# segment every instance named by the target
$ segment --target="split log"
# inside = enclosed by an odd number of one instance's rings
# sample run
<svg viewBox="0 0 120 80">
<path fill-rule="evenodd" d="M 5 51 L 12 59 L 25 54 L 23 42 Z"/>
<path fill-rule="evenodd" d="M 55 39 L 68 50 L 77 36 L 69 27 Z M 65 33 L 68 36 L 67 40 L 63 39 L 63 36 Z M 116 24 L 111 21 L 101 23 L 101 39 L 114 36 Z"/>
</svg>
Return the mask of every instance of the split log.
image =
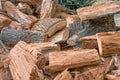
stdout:
<svg viewBox="0 0 120 80">
<path fill-rule="evenodd" d="M 91 69 L 85 72 L 79 74 L 79 73 L 75 75 L 75 79 L 73 80 L 104 80 L 104 68 L 94 68 L 96 69 Z"/>
<path fill-rule="evenodd" d="M 120 32 L 105 32 L 103 33 L 99 33 L 95 36 L 97 36 L 97 40 L 99 49 L 99 52 L 101 56 L 108 56 L 112 54 L 119 54 L 120 52 L 120 46 L 119 48 L 120 44 L 120 39 L 119 35 L 120 37 Z"/>
<path fill-rule="evenodd" d="M 58 43 L 62 42 L 67 41 L 67 40 L 69 36 L 69 32 L 66 32 L 68 31 L 64 29 L 58 32 L 50 38 L 49 39 L 50 42 Z"/>
<path fill-rule="evenodd" d="M 11 44 L 16 44 L 18 42 L 22 40 L 23 41 L 27 42 L 28 43 L 32 43 L 43 42 L 45 39 L 45 35 L 42 33 L 34 31 L 24 30 L 19 30 L 7 29 L 3 29 L 1 32 L 1 36 L 0 37 L 2 41 L 6 44 L 11 45 L 9 44 L 13 45 Z"/>
<path fill-rule="evenodd" d="M 32 48 L 32 47 L 39 51 L 42 55 L 43 54 L 46 60 L 46 64 L 50 63 L 49 62 L 49 54 L 50 52 L 59 51 L 60 50 L 60 46 L 57 44 L 52 43 L 54 42 L 44 42 L 42 43 L 32 43 L 28 46 L 30 47 L 29 49 L 31 53 L 32 51 L 31 47 Z"/>
<path fill-rule="evenodd" d="M 9 26 L 10 29 L 22 30 L 23 28 L 22 24 L 19 23 L 15 21 L 12 21 Z"/>
<path fill-rule="evenodd" d="M 41 19 L 48 18 L 52 18 L 54 15 L 56 11 L 57 3 L 58 5 L 58 0 L 43 0 L 41 6 L 40 17 Z"/>
<path fill-rule="evenodd" d="M 25 29 L 30 29 L 38 20 L 32 18 L 25 14 L 20 11 L 18 11 L 20 10 L 16 8 L 10 1 L 6 1 L 4 4 L 3 8 L 4 8 L 5 11 L 6 9 L 8 16 L 10 16 L 11 17 L 22 24 L 23 25 L 25 26 Z"/>
<path fill-rule="evenodd" d="M 77 12 L 79 16 L 82 21 L 84 20 L 95 19 L 99 17 L 104 17 L 102 16 L 110 15 L 120 12 L 120 5 L 119 5 L 116 3 L 112 1 L 109 1 L 99 4 L 87 7 L 83 8 L 77 9 Z"/>
<path fill-rule="evenodd" d="M 41 0 L 16 0 L 17 2 L 21 2 L 28 3 L 30 5 L 34 5 L 39 1 Z"/>
<path fill-rule="evenodd" d="M 120 80 L 120 77 L 114 76 L 116 75 L 106 74 L 105 77 L 107 80 Z"/>
<path fill-rule="evenodd" d="M 94 49 L 90 50 L 85 49 L 85 50 L 78 51 L 70 50 L 66 51 L 62 51 L 58 52 L 57 50 L 57 52 L 53 52 L 49 54 L 49 61 L 50 63 L 49 62 L 50 71 L 52 72 L 61 71 L 67 68 L 77 68 L 90 65 L 94 65 L 99 63 L 99 56 L 97 50 Z"/>
<path fill-rule="evenodd" d="M 98 49 L 97 39 L 95 35 L 91 36 L 88 36 L 80 38 L 80 40 L 82 43 L 81 48 L 86 49 Z"/>
<path fill-rule="evenodd" d="M 0 15 L 0 26 L 3 26 L 1 28 L 5 27 L 9 27 L 8 26 L 11 22 L 12 20 L 8 17 L 1 14 Z M 0 30 L 1 30 L 2 29 L 0 29 Z"/>
<path fill-rule="evenodd" d="M 22 12 L 26 14 L 31 15 L 33 14 L 33 11 L 31 7 L 26 3 L 19 3 L 17 6 L 18 9 Z"/>
<path fill-rule="evenodd" d="M 39 31 L 43 33 L 47 36 L 50 37 L 56 33 L 57 31 L 61 30 L 66 27 L 66 21 L 61 19 L 53 18 L 48 18 L 46 19 L 42 19 L 35 24 L 32 29 L 34 31 Z"/>
<path fill-rule="evenodd" d="M 68 70 L 67 69 L 65 70 L 60 74 L 57 75 L 54 80 L 73 80 L 72 76 Z"/>
<path fill-rule="evenodd" d="M 11 59 L 9 66 L 13 79 L 14 80 L 38 80 L 36 79 L 43 80 L 44 78 L 44 76 L 41 70 L 37 69 L 39 68 L 37 67 L 32 59 L 33 56 L 27 51 L 25 49 L 23 49 L 27 46 L 23 44 L 25 43 L 21 44 L 21 42 L 20 42 L 16 45 L 15 46 L 10 52 L 10 55 L 9 56 Z"/>
</svg>

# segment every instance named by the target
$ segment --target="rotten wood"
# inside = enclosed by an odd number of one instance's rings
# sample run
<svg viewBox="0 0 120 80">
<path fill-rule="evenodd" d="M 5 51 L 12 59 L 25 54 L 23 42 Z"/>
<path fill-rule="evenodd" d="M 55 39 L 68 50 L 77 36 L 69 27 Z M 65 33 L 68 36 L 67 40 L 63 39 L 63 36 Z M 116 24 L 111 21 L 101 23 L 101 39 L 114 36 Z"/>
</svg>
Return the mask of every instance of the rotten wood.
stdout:
<svg viewBox="0 0 120 80">
<path fill-rule="evenodd" d="M 18 44 L 14 46 L 14 47 L 10 52 L 9 56 L 11 59 L 9 66 L 13 79 L 14 80 L 38 80 L 36 79 L 43 80 L 44 78 L 44 76 L 41 69 L 40 71 L 37 66 L 35 64 L 32 58 L 33 57 L 28 51 L 24 49 L 26 46 L 27 45 L 23 45 L 25 44 L 20 42 Z"/>
<path fill-rule="evenodd" d="M 23 28 L 28 29 L 29 29 L 39 20 L 31 18 L 30 16 L 25 14 L 20 11 L 19 12 L 19 8 L 18 10 L 15 5 L 13 5 L 10 1 L 6 1 L 3 6 L 4 10 L 7 11 L 8 16 L 12 17 L 14 19 L 19 22 L 26 27 Z"/>
<path fill-rule="evenodd" d="M 66 27 L 66 21 L 62 19 L 52 18 L 48 18 L 46 19 L 42 19 L 37 22 L 33 27 L 32 30 L 35 31 L 39 31 L 43 33 L 47 36 L 50 37 L 56 33 L 57 31 L 61 30 Z"/>
<path fill-rule="evenodd" d="M 49 63 L 50 71 L 52 72 L 61 71 L 67 68 L 78 68 L 90 65 L 94 65 L 99 63 L 99 56 L 97 50 L 93 49 L 89 50 L 85 49 L 86 50 L 82 49 L 84 50 L 78 51 L 71 50 L 65 51 L 53 52 L 49 54 Z"/>
<path fill-rule="evenodd" d="M 119 54 L 120 52 L 120 47 L 119 49 L 120 44 L 119 40 L 120 42 L 120 38 L 119 35 L 120 37 L 120 32 L 102 32 L 104 33 L 100 33 L 96 34 L 98 44 L 99 50 L 99 52 L 101 56 L 109 56 L 113 54 Z"/>
<path fill-rule="evenodd" d="M 99 4 L 87 7 L 78 9 L 77 8 L 77 12 L 79 16 L 82 21 L 85 20 L 94 19 L 100 17 L 107 16 L 105 15 L 110 15 L 120 12 L 120 5 L 119 5 L 113 1 L 109 1 Z"/>
</svg>

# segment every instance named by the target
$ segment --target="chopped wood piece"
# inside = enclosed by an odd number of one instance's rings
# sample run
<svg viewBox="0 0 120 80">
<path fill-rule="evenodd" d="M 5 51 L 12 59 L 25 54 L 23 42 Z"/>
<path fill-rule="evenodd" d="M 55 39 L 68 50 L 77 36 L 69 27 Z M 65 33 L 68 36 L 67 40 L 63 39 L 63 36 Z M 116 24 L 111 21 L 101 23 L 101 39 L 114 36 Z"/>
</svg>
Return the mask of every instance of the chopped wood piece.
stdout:
<svg viewBox="0 0 120 80">
<path fill-rule="evenodd" d="M 73 80 L 72 76 L 68 70 L 67 69 L 65 70 L 60 74 L 57 75 L 54 80 Z"/>
<path fill-rule="evenodd" d="M 82 49 L 84 50 L 78 51 L 71 50 L 65 51 L 53 52 L 49 54 L 49 60 L 50 64 L 49 62 L 50 71 L 53 72 L 59 71 L 63 70 L 67 68 L 77 68 L 90 65 L 97 64 L 99 63 L 99 56 L 97 50 L 93 49 L 92 50 L 84 49 L 86 50 Z"/>
<path fill-rule="evenodd" d="M 10 24 L 12 20 L 8 17 L 4 16 L 5 15 L 0 14 L 0 26 L 4 27 L 8 27 L 9 23 Z M 0 28 L 0 30 L 1 30 L 1 29 Z"/>
<path fill-rule="evenodd" d="M 20 42 L 16 45 L 15 46 L 10 52 L 10 55 L 9 56 L 11 59 L 9 66 L 13 79 L 14 80 L 44 80 L 44 76 L 41 70 L 39 70 L 37 66 L 35 64 L 32 58 L 33 56 L 25 49 L 23 49 L 27 46 L 26 45 L 24 42 Z"/>
<path fill-rule="evenodd" d="M 8 44 L 15 44 L 20 41 L 22 41 L 20 40 L 27 42 L 28 43 L 32 42 L 31 43 L 43 42 L 45 39 L 45 35 L 39 32 L 32 31 L 26 30 L 19 30 L 7 29 L 3 29 L 1 32 L 1 36 L 0 37 L 3 42 L 3 43 Z"/>
<path fill-rule="evenodd" d="M 115 78 L 117 78 L 115 75 L 107 74 L 106 73 L 105 78 L 107 78 L 107 80 L 120 80 Z"/>
<path fill-rule="evenodd" d="M 59 42 L 66 41 L 68 39 L 69 35 L 69 34 L 66 29 L 64 29 L 58 32 L 50 38 L 49 37 L 49 41 L 56 43 L 61 43 Z"/>
<path fill-rule="evenodd" d="M 46 19 L 42 19 L 35 24 L 32 29 L 34 31 L 42 31 L 40 32 L 44 33 L 49 37 L 50 37 L 56 33 L 57 31 L 61 30 L 66 27 L 66 21 L 61 19 L 53 18 L 48 18 Z"/>
<path fill-rule="evenodd" d="M 91 35 L 93 36 L 88 36 L 80 38 L 80 40 L 82 43 L 81 48 L 86 49 L 97 49 L 98 48 L 97 39 L 95 35 Z"/>
<path fill-rule="evenodd" d="M 16 8 L 10 1 L 7 1 L 5 2 L 3 7 L 5 11 L 7 11 L 8 16 L 9 16 L 21 23 L 21 24 L 25 26 L 25 29 L 30 29 L 38 20 L 32 18 L 25 14 L 20 11 L 18 11 L 20 10 Z"/>
<path fill-rule="evenodd" d="M 116 3 L 112 1 L 109 1 L 99 4 L 87 7 L 83 8 L 77 9 L 77 12 L 79 16 L 82 21 L 85 20 L 94 19 L 100 17 L 107 16 L 105 15 L 110 15 L 120 12 L 120 5 L 119 5 Z"/>
<path fill-rule="evenodd" d="M 31 48 L 32 47 L 39 51 L 40 53 L 44 55 L 47 63 L 49 63 L 49 58 L 48 54 L 51 52 L 58 51 L 60 50 L 60 46 L 57 44 L 52 43 L 54 42 L 45 42 L 41 43 L 31 43 L 29 46 L 31 47 L 29 48 L 30 52 L 32 51 Z M 32 54 L 33 53 L 31 53 L 31 54 Z"/>
<path fill-rule="evenodd" d="M 10 28 L 11 29 L 22 30 L 23 28 L 22 24 L 19 23 L 15 21 L 12 21 L 9 26 Z"/>
<path fill-rule="evenodd" d="M 58 5 L 58 0 L 42 0 L 41 9 L 40 13 L 40 17 L 41 19 L 48 18 L 52 18 L 54 15 L 56 11 L 57 3 Z"/>
<path fill-rule="evenodd" d="M 20 2 L 17 6 L 17 7 L 20 11 L 29 15 L 32 15 L 33 13 L 33 11 L 31 7 L 26 3 L 22 3 Z"/>
<path fill-rule="evenodd" d="M 24 3 L 28 3 L 29 5 L 35 5 L 38 1 L 40 1 L 40 0 L 15 0 L 19 2 L 24 2 Z M 42 1 L 42 0 L 41 1 Z"/>
<path fill-rule="evenodd" d="M 2 9 L 2 1 L 0 0 L 0 9 Z"/>
<path fill-rule="evenodd" d="M 75 75 L 75 79 L 73 80 L 104 80 L 104 68 L 93 68 L 95 69 L 91 69 L 85 72 L 79 74 L 79 73 Z"/>
<path fill-rule="evenodd" d="M 120 32 L 102 32 L 104 33 L 99 33 L 96 35 L 99 49 L 99 52 L 101 56 L 108 56 L 112 54 L 119 54 L 120 52 L 120 46 L 119 48 L 120 44 L 120 39 L 119 35 L 120 37 Z"/>
</svg>

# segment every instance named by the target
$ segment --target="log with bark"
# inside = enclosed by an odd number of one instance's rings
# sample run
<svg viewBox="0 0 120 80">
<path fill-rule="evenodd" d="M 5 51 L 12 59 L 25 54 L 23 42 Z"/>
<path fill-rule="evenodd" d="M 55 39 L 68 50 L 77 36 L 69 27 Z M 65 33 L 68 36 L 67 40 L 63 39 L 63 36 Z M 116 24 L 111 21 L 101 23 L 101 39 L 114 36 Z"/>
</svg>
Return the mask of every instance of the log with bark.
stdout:
<svg viewBox="0 0 120 80">
<path fill-rule="evenodd" d="M 9 44 L 13 45 L 20 41 L 24 41 L 28 43 L 34 43 L 43 42 L 45 39 L 45 35 L 44 34 L 37 31 L 22 30 L 17 30 L 9 29 L 6 28 L 1 31 L 0 39 L 6 44 L 11 45 Z"/>
<path fill-rule="evenodd" d="M 7 11 L 8 16 L 11 17 L 22 24 L 22 25 L 26 26 L 23 28 L 28 29 L 29 29 L 38 21 L 37 18 L 33 17 L 35 18 L 30 17 L 30 16 L 25 14 L 20 11 L 19 12 L 19 8 L 18 10 L 15 5 L 14 5 L 9 1 L 7 1 L 5 2 L 3 7 L 5 11 Z"/>
<path fill-rule="evenodd" d="M 79 51 L 70 50 L 66 51 L 62 51 L 58 52 L 57 50 L 57 52 L 53 52 L 49 54 L 49 67 L 51 72 L 61 71 L 67 68 L 79 68 L 85 66 L 98 64 L 99 62 L 99 56 L 97 50 L 93 49 L 90 50 L 84 49 Z"/>
<path fill-rule="evenodd" d="M 46 19 L 42 19 L 37 22 L 33 27 L 32 30 L 35 31 L 39 31 L 43 33 L 47 36 L 50 37 L 56 33 L 57 31 L 61 30 L 66 27 L 66 21 L 61 19 L 53 18 L 48 18 Z"/>
<path fill-rule="evenodd" d="M 54 80 L 73 80 L 71 73 L 67 70 L 69 69 L 64 70 L 61 74 L 59 74 L 57 75 Z"/>
<path fill-rule="evenodd" d="M 120 37 L 120 32 L 102 32 L 104 33 L 100 33 L 96 34 L 98 44 L 99 50 L 100 55 L 103 56 L 109 56 L 113 54 L 119 54 L 120 52 L 120 39 L 119 35 Z"/>
<path fill-rule="evenodd" d="M 98 49 L 97 39 L 95 35 L 91 35 L 93 36 L 88 36 L 80 38 L 80 40 L 82 43 L 82 45 L 80 47 L 84 49 Z"/>
<path fill-rule="evenodd" d="M 37 66 L 35 64 L 32 58 L 33 57 L 25 48 L 26 46 L 27 45 L 22 42 L 19 42 L 18 44 L 14 46 L 14 47 L 10 52 L 9 56 L 11 59 L 9 66 L 13 79 L 14 80 L 43 80 L 44 78 L 44 76 L 42 70 L 39 70 Z"/>
<path fill-rule="evenodd" d="M 110 15 L 120 12 L 120 5 L 119 5 L 116 3 L 112 1 L 109 1 L 99 4 L 87 7 L 83 8 L 77 9 L 77 12 L 79 16 L 82 21 L 84 20 L 95 19 L 99 17 L 104 17 L 102 16 Z"/>
</svg>

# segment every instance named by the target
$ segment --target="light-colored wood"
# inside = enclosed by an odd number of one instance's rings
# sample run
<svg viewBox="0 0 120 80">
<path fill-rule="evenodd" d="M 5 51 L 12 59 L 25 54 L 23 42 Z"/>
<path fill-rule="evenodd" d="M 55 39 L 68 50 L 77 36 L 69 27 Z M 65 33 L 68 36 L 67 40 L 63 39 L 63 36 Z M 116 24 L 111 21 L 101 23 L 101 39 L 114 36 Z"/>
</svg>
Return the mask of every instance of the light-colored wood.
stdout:
<svg viewBox="0 0 120 80">
<path fill-rule="evenodd" d="M 119 48 L 120 44 L 120 32 L 102 32 L 104 33 L 100 33 L 96 34 L 98 44 L 99 50 L 100 55 L 103 56 L 109 56 L 113 54 L 120 54 L 120 46 Z"/>
<path fill-rule="evenodd" d="M 39 1 L 41 0 L 17 0 L 15 1 L 27 3 L 30 5 L 34 5 Z"/>
<path fill-rule="evenodd" d="M 97 50 L 93 49 L 90 50 L 86 49 L 82 49 L 84 50 L 78 51 L 71 50 L 65 51 L 53 52 L 49 54 L 49 63 L 50 71 L 52 72 L 61 71 L 67 68 L 77 68 L 90 65 L 98 64 L 99 62 L 99 56 Z"/>
<path fill-rule="evenodd" d="M 41 6 L 40 17 L 41 19 L 48 18 L 52 18 L 54 15 L 56 11 L 56 7 L 58 2 L 58 0 L 43 0 Z"/>
<path fill-rule="evenodd" d="M 67 69 L 65 70 L 60 74 L 57 75 L 54 80 L 73 80 L 72 76 L 68 70 Z"/>
<path fill-rule="evenodd" d="M 56 43 L 63 42 L 61 41 L 66 41 L 68 39 L 69 35 L 69 33 L 65 30 L 67 29 L 64 29 L 58 32 L 50 38 L 49 37 L 49 41 Z"/>
<path fill-rule="evenodd" d="M 0 9 L 2 9 L 2 1 L 0 0 Z"/>
<path fill-rule="evenodd" d="M 87 7 L 78 9 L 77 8 L 77 12 L 81 20 L 85 20 L 94 19 L 100 17 L 102 17 L 107 15 L 114 14 L 120 12 L 120 5 L 119 5 L 116 3 L 112 1 L 109 1 L 99 4 Z"/>
<path fill-rule="evenodd" d="M 101 67 L 102 68 L 97 68 L 91 69 L 85 72 L 79 74 L 79 73 L 75 75 L 75 79 L 73 80 L 104 80 L 104 71 L 105 69 Z"/>
<path fill-rule="evenodd" d="M 15 21 L 12 21 L 9 26 L 11 29 L 22 30 L 23 28 L 23 26 L 19 23 Z"/>
<path fill-rule="evenodd" d="M 30 29 L 38 20 L 32 18 L 25 14 L 20 11 L 18 11 L 20 10 L 16 8 L 15 5 L 13 5 L 10 1 L 6 1 L 4 4 L 3 8 L 4 8 L 5 11 L 6 9 L 8 16 L 9 16 L 21 23 L 21 24 L 25 26 L 24 28 L 26 29 Z"/>
<path fill-rule="evenodd" d="M 33 27 L 32 30 L 35 31 L 39 31 L 43 33 L 49 37 L 50 37 L 56 33 L 56 32 L 65 28 L 66 26 L 66 21 L 62 19 L 54 18 L 45 18 L 47 19 L 42 19 L 37 22 Z"/>
<path fill-rule="evenodd" d="M 95 35 L 91 35 L 93 36 L 88 36 L 80 38 L 80 40 L 82 43 L 81 48 L 86 49 L 98 49 L 97 39 Z"/>
<path fill-rule="evenodd" d="M 32 51 L 31 47 L 35 48 L 37 50 L 42 54 L 45 56 L 46 62 L 47 63 L 49 63 L 49 56 L 48 56 L 50 52 L 59 51 L 60 50 L 60 46 L 57 44 L 52 43 L 54 42 L 44 42 L 42 43 L 32 43 L 28 46 L 31 48 L 27 48 L 31 51 L 30 52 Z M 34 54 L 33 53 L 33 55 L 34 55 Z"/>
<path fill-rule="evenodd" d="M 14 48 L 10 51 L 10 55 L 9 56 L 11 59 L 9 66 L 13 79 L 14 80 L 35 80 L 36 79 L 43 80 L 44 78 L 42 71 L 38 69 L 34 62 L 32 58 L 33 57 L 28 51 L 24 49 L 26 46 L 27 45 L 23 42 L 19 42 L 18 44 L 14 46 Z"/>
</svg>

